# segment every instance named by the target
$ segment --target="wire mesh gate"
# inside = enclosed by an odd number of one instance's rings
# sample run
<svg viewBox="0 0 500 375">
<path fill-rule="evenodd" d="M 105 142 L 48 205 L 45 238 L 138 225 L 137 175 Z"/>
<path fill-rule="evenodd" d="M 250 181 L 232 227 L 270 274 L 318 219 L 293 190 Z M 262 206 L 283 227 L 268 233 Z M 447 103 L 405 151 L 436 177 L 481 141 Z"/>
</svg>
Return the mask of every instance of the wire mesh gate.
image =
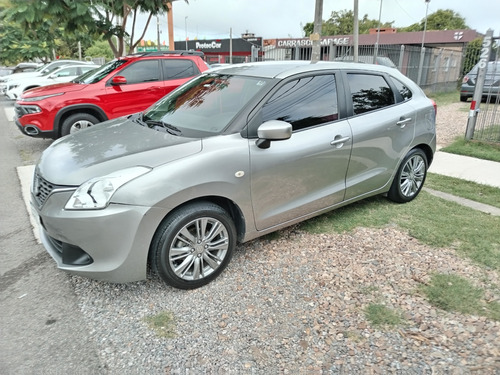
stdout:
<svg viewBox="0 0 500 375">
<path fill-rule="evenodd" d="M 475 67 L 477 73 L 474 92 L 468 118 L 466 134 L 465 138 L 495 143 L 500 143 L 500 44 L 498 43 L 500 37 L 493 37 L 493 30 L 488 30 L 481 47 L 479 61 Z"/>
</svg>

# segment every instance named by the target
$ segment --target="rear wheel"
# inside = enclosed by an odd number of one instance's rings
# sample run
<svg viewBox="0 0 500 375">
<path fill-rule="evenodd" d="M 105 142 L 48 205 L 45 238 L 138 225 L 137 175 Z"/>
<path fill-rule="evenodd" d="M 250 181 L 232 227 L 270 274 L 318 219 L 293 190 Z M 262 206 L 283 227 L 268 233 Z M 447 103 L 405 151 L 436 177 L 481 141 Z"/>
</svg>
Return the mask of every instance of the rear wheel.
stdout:
<svg viewBox="0 0 500 375">
<path fill-rule="evenodd" d="M 423 186 L 426 177 L 428 164 L 426 154 L 420 149 L 412 149 L 403 160 L 398 170 L 388 193 L 388 198 L 394 202 L 403 203 L 413 200 L 419 193 Z"/>
<path fill-rule="evenodd" d="M 467 102 L 468 98 L 467 96 L 460 95 L 460 101 L 463 102 Z"/>
<path fill-rule="evenodd" d="M 99 123 L 98 119 L 92 115 L 85 113 L 77 113 L 68 117 L 63 123 L 61 129 L 61 137 L 89 127 Z"/>
<path fill-rule="evenodd" d="M 197 202 L 183 207 L 170 214 L 157 230 L 150 249 L 151 263 L 153 270 L 168 284 L 179 289 L 192 289 L 200 287 L 215 279 L 224 269 L 228 264 L 232 256 L 236 241 L 236 231 L 233 221 L 226 211 L 219 206 L 209 202 Z"/>
</svg>

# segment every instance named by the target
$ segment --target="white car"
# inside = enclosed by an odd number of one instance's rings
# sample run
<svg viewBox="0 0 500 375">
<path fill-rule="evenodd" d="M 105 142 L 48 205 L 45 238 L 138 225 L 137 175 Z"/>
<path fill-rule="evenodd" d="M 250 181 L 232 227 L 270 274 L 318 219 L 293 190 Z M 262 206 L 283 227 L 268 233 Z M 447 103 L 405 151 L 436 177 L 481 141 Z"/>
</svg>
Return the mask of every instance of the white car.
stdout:
<svg viewBox="0 0 500 375">
<path fill-rule="evenodd" d="M 87 72 L 95 69 L 99 67 L 99 65 L 89 64 L 81 65 L 65 65 L 46 75 L 21 79 L 11 82 L 10 85 L 9 90 L 5 93 L 8 98 L 14 100 L 18 99 L 24 91 L 34 88 L 54 84 L 68 82 L 81 75 Z"/>
<path fill-rule="evenodd" d="M 30 72 L 15 73 L 0 77 L 0 94 L 5 94 L 11 87 L 11 83 L 20 79 L 30 78 L 35 77 L 41 76 L 49 74 L 54 71 L 58 68 L 65 65 L 86 64 L 90 64 L 86 61 L 70 60 L 56 60 L 42 66 L 38 68 L 34 71 Z"/>
</svg>

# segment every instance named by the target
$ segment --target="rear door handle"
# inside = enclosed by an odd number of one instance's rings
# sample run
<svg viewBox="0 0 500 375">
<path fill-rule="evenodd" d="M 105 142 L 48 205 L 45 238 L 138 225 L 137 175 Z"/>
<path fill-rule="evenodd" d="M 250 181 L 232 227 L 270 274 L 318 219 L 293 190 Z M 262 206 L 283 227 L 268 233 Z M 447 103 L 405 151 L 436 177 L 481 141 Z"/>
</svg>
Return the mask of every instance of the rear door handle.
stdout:
<svg viewBox="0 0 500 375">
<path fill-rule="evenodd" d="M 342 137 L 339 135 L 337 135 L 334 140 L 329 143 L 333 146 L 336 146 L 336 148 L 341 148 L 345 142 L 349 141 L 350 139 L 350 137 Z"/>
<path fill-rule="evenodd" d="M 413 120 L 412 119 L 411 117 L 406 118 L 402 117 L 401 117 L 399 121 L 396 124 L 402 128 L 404 128 L 406 125 L 408 123 Z"/>
</svg>

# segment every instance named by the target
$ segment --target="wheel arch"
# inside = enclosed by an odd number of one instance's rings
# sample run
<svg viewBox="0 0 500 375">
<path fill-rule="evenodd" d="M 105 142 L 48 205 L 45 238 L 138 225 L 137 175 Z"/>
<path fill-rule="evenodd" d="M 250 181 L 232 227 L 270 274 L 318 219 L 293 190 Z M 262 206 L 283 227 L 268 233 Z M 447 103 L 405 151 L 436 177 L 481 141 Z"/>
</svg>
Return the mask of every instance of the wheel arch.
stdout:
<svg viewBox="0 0 500 375">
<path fill-rule="evenodd" d="M 246 227 L 244 215 L 241 209 L 235 202 L 228 198 L 220 196 L 207 196 L 194 198 L 190 200 L 184 202 L 176 207 L 163 217 L 155 231 L 155 235 L 163 222 L 167 220 L 172 213 L 190 204 L 199 202 L 199 203 L 203 202 L 212 203 L 217 205 L 224 209 L 229 215 L 233 221 L 236 229 L 237 238 L 237 242 L 241 242 L 245 235 Z M 151 245 L 153 242 L 154 235 L 151 239 L 148 254 L 148 262 L 150 261 L 151 253 Z"/>
<path fill-rule="evenodd" d="M 75 104 L 77 105 L 72 105 L 62 108 L 56 115 L 54 121 L 54 129 L 58 136 L 61 137 L 61 129 L 62 125 L 67 118 L 72 115 L 76 113 L 86 113 L 95 117 L 101 122 L 108 120 L 108 116 L 106 114 L 99 106 L 91 104 Z"/>
<path fill-rule="evenodd" d="M 421 149 L 424 153 L 426 155 L 427 161 L 427 166 L 429 167 L 431 164 L 433 160 L 433 151 L 429 145 L 425 144 L 419 144 L 412 148 L 412 150 L 415 149 Z"/>
</svg>

